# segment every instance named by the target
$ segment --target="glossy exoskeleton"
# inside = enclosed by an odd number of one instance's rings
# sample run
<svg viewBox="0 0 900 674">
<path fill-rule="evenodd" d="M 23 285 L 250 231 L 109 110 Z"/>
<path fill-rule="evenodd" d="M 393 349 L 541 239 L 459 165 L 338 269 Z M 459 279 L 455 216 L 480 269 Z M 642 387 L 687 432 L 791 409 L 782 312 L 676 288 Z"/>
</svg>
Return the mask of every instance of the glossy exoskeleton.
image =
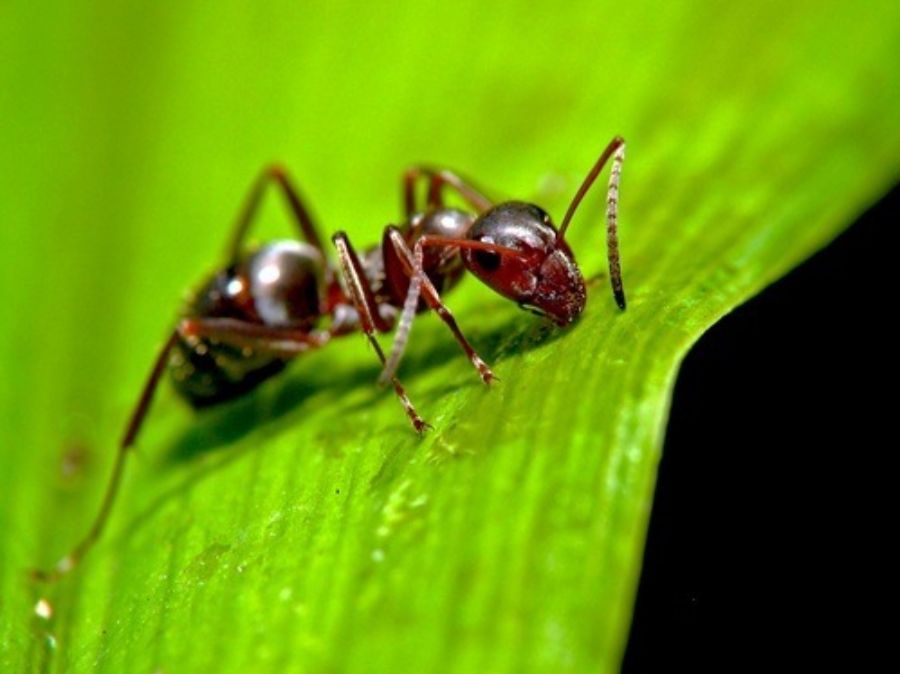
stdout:
<svg viewBox="0 0 900 674">
<path fill-rule="evenodd" d="M 613 159 L 607 195 L 607 251 L 613 294 L 620 309 L 626 308 L 618 256 L 617 227 L 618 188 L 625 144 L 618 136 L 608 144 L 577 191 L 557 231 L 547 213 L 536 205 L 515 201 L 496 204 L 451 171 L 414 166 L 403 175 L 404 224 L 386 227 L 380 244 L 357 254 L 345 232 L 332 236 L 338 262 L 329 261 L 310 213 L 281 166 L 268 167 L 253 185 L 227 248 L 227 263 L 201 286 L 184 308 L 183 315 L 161 349 L 123 435 L 101 508 L 86 536 L 51 571 L 34 573 L 38 578 L 56 579 L 72 569 L 101 535 L 117 493 L 129 448 L 133 446 L 163 372 L 170 369 L 176 390 L 196 407 L 204 407 L 240 396 L 283 369 L 288 360 L 348 333 L 363 331 L 383 365 L 381 380 L 391 383 L 411 424 L 418 433 L 429 427 L 417 413 L 395 373 L 406 344 L 415 313 L 431 308 L 447 325 L 485 384 L 494 380 L 494 374 L 469 343 L 440 297 L 469 272 L 500 294 L 564 327 L 572 323 L 583 311 L 586 300 L 585 282 L 564 235 L 574 213 L 608 160 Z M 301 239 L 275 241 L 247 251 L 243 243 L 267 184 L 279 185 L 295 218 Z M 374 335 L 395 330 L 393 348 L 387 358 Z M 448 189 L 454 190 L 467 209 L 450 206 L 444 200 Z M 425 182 L 425 202 L 419 203 L 419 184 Z"/>
</svg>

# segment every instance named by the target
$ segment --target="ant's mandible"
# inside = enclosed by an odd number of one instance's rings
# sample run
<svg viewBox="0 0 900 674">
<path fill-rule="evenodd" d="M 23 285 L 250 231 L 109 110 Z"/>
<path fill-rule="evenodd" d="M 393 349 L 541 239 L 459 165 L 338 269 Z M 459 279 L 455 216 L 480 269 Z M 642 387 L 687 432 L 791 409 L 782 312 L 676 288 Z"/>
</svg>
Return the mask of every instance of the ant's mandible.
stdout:
<svg viewBox="0 0 900 674">
<path fill-rule="evenodd" d="M 625 149 L 624 139 L 616 137 L 608 144 L 578 189 L 557 231 L 547 213 L 536 205 L 515 201 L 495 204 L 451 171 L 414 166 L 403 175 L 404 225 L 386 227 L 381 243 L 358 255 L 344 231 L 333 235 L 339 263 L 329 262 L 311 215 L 281 166 L 268 167 L 257 179 L 241 211 L 227 248 L 227 264 L 206 281 L 187 303 L 181 319 L 160 350 L 123 434 L 101 507 L 85 537 L 49 571 L 34 571 L 39 580 L 55 580 L 72 570 L 102 534 L 120 486 L 128 450 L 133 446 L 161 377 L 168 367 L 177 391 L 197 409 L 241 396 L 284 368 L 289 359 L 327 344 L 332 338 L 362 330 L 382 363 L 381 381 L 390 382 L 416 432 L 427 428 L 395 375 L 416 313 L 432 308 L 447 325 L 486 385 L 496 377 L 468 342 L 440 295 L 457 284 L 466 269 L 500 294 L 562 326 L 570 325 L 583 311 L 586 300 L 585 282 L 564 235 L 577 207 L 611 157 L 612 164 L 607 196 L 607 251 L 612 290 L 619 308 L 626 309 L 620 269 L 617 233 L 618 188 Z M 246 252 L 243 244 L 267 184 L 279 185 L 295 218 L 302 240 L 278 240 Z M 387 358 L 374 335 L 396 328 L 393 347 Z M 448 207 L 443 199 L 445 189 L 452 188 L 472 211 Z M 427 180 L 426 203 L 417 204 L 417 185 Z"/>
</svg>

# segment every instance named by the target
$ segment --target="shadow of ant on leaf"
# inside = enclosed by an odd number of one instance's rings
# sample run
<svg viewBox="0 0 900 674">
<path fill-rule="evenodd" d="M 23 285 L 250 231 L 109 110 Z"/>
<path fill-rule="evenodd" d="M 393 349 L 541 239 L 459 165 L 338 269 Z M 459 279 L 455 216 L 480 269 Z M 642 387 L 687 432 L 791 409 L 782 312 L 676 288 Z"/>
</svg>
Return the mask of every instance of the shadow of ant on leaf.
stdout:
<svg viewBox="0 0 900 674">
<path fill-rule="evenodd" d="M 322 357 L 314 353 L 297 363 L 291 363 L 282 375 L 239 399 L 197 411 L 191 424 L 170 441 L 164 453 L 168 464 L 188 463 L 198 457 L 236 443 L 264 426 L 301 423 L 304 414 L 331 405 L 338 417 L 369 408 L 387 392 L 376 384 L 380 368 L 375 365 L 334 373 L 313 360 Z M 437 404 L 441 397 L 462 387 L 478 388 L 483 386 L 476 375 L 470 372 L 464 356 L 455 342 L 449 338 L 427 350 L 412 349 L 407 353 L 401 378 L 409 381 L 415 401 L 426 409 Z M 506 359 L 553 343 L 568 331 L 556 328 L 548 321 L 536 318 L 511 322 L 505 319 L 484 331 L 472 330 L 473 341 L 489 363 L 501 363 Z M 415 379 L 457 358 L 466 366 L 453 381 L 416 392 Z M 397 427 L 409 432 L 407 422 L 398 410 Z M 362 398 L 355 396 L 347 400 L 349 393 L 366 389 L 370 392 Z M 427 336 L 442 335 L 442 326 L 434 326 Z M 239 452 L 254 449 L 249 446 L 234 449 Z"/>
</svg>

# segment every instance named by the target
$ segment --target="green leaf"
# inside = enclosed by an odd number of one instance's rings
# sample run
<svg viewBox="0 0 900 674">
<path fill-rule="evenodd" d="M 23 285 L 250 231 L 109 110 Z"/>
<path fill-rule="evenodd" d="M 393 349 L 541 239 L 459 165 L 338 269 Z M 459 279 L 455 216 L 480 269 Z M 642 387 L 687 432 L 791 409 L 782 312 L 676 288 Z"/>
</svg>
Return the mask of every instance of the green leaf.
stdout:
<svg viewBox="0 0 900 674">
<path fill-rule="evenodd" d="M 626 640 L 672 384 L 684 353 L 716 319 L 822 246 L 896 179 L 900 163 L 897 3 L 747 3 L 722 9 L 720 3 L 460 2 L 396 7 L 356 3 L 101 3 L 0 6 L 0 215 L 3 375 L 0 387 L 0 671 L 580 672 L 617 670 Z M 268 160 L 283 160 L 303 186 L 326 232 L 345 228 L 358 245 L 375 244 L 385 223 L 398 221 L 399 171 L 416 160 L 448 165 L 504 195 L 537 200 L 559 218 L 590 163 L 617 132 L 630 141 L 622 182 L 620 234 L 629 310 L 617 312 L 603 277 L 593 284 L 584 318 L 568 331 L 548 327 L 470 279 L 446 298 L 468 336 L 503 381 L 486 391 L 444 328 L 432 315 L 417 320 L 401 376 L 434 432 L 416 438 L 391 392 L 376 389 L 377 361 L 357 335 L 297 360 L 287 372 L 239 402 L 193 415 L 165 385 L 156 400 L 106 535 L 77 572 L 49 588 L 27 582 L 26 568 L 53 563 L 85 529 L 97 506 L 120 433 L 160 339 L 172 324 L 182 292 L 218 263 L 230 223 L 252 178 Z M 603 270 L 602 189 L 592 193 L 573 225 L 571 242 L 589 276 Z M 283 207 L 268 199 L 259 238 L 290 232 Z M 49 620 L 34 614 L 41 596 L 54 608 Z"/>
</svg>

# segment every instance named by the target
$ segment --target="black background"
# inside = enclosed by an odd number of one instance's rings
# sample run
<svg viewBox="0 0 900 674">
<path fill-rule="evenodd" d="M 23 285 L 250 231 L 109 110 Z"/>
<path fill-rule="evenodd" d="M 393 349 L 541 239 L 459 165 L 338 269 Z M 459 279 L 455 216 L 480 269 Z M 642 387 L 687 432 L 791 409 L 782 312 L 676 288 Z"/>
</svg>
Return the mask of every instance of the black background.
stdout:
<svg viewBox="0 0 900 674">
<path fill-rule="evenodd" d="M 899 251 L 888 242 L 900 201 L 897 188 L 827 248 L 714 326 L 687 356 L 676 385 L 653 508 L 633 627 L 623 666 L 624 673 L 804 669 L 811 665 L 836 665 L 840 659 L 856 670 L 878 640 L 868 623 L 897 620 L 878 573 L 881 541 L 895 537 L 896 525 L 885 521 L 887 496 L 893 477 L 888 461 L 897 448 L 892 421 L 895 416 L 894 333 L 886 326 L 897 304 L 888 284 Z M 889 615 L 875 619 L 872 607 L 882 603 Z"/>
</svg>

